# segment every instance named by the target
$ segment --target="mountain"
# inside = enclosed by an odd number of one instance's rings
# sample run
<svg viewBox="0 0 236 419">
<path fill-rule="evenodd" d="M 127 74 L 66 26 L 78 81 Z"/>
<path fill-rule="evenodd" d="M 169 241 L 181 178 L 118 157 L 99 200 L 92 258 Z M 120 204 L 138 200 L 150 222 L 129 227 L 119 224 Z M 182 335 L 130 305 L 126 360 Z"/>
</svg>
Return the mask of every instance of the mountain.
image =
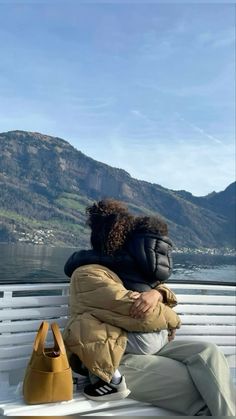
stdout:
<svg viewBox="0 0 236 419">
<path fill-rule="evenodd" d="M 171 236 L 177 246 L 222 248 L 234 246 L 235 206 L 235 183 L 229 186 L 225 191 L 210 194 L 205 197 L 195 197 L 187 191 L 175 191 L 167 189 L 161 186 L 132 178 L 126 171 L 111 167 L 86 156 L 62 139 L 33 132 L 13 131 L 0 134 L 0 185 L 1 189 L 0 204 L 0 241 L 16 241 L 36 243 L 53 244 L 59 246 L 89 246 L 88 238 L 89 232 L 85 224 L 85 207 L 94 200 L 106 197 L 112 197 L 126 202 L 133 213 L 159 214 L 168 221 Z"/>
</svg>

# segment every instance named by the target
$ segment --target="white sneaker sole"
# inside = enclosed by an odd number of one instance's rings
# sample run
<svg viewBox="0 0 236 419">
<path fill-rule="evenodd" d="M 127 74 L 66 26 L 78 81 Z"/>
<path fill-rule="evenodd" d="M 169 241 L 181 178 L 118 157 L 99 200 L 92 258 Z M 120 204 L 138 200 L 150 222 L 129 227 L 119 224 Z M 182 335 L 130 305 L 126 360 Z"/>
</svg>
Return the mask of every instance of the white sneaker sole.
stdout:
<svg viewBox="0 0 236 419">
<path fill-rule="evenodd" d="M 107 394 L 99 396 L 92 396 L 88 395 L 85 393 L 83 393 L 86 398 L 96 401 L 113 401 L 123 399 L 127 397 L 128 397 L 131 392 L 130 390 L 126 389 L 126 390 L 108 395 Z"/>
</svg>

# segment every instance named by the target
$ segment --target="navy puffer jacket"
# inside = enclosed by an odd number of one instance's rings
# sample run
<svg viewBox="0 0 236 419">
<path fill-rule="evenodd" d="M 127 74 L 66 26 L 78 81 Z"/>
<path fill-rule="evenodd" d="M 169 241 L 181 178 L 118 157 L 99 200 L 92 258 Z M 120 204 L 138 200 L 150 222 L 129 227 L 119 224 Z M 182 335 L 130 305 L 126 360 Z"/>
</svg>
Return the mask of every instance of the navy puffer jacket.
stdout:
<svg viewBox="0 0 236 419">
<path fill-rule="evenodd" d="M 64 270 L 66 275 L 71 277 L 75 269 L 81 266 L 89 264 L 99 264 L 107 267 L 118 275 L 127 289 L 141 292 L 155 287 L 159 284 L 168 280 L 172 272 L 172 258 L 171 253 L 173 245 L 171 240 L 166 236 L 162 236 L 157 233 L 143 232 L 134 232 L 130 237 L 123 250 L 117 252 L 113 255 L 103 255 L 93 250 L 83 250 L 73 253 L 65 264 Z"/>
</svg>

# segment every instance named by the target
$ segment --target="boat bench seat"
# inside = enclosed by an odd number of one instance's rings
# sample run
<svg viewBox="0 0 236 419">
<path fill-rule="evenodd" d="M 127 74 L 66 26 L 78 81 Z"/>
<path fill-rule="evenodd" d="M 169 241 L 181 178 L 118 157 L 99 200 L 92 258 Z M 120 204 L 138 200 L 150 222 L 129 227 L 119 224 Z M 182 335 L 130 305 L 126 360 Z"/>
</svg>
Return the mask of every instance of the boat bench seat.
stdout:
<svg viewBox="0 0 236 419">
<path fill-rule="evenodd" d="M 81 392 L 84 384 L 83 377 L 77 376 L 78 385 L 74 389 L 74 396 L 73 401 L 29 406 L 24 403 L 22 396 L 22 382 L 25 369 L 32 351 L 33 342 L 37 331 L 42 320 L 46 320 L 50 323 L 57 322 L 61 329 L 65 326 L 68 314 L 68 308 L 69 286 L 68 282 L 56 283 L 3 285 L 0 291 L 0 414 L 7 416 L 60 416 L 76 414 L 84 416 L 180 416 L 175 412 L 166 410 L 128 398 L 120 401 L 112 402 L 97 402 L 86 399 Z M 234 373 L 236 347 L 235 338 L 235 286 L 169 283 L 169 287 L 177 294 L 179 303 L 175 309 L 182 318 L 182 326 L 177 332 L 176 339 L 186 339 L 210 341 L 218 345 L 223 350 Z M 47 344 L 51 345 L 52 337 L 49 332 Z"/>
</svg>

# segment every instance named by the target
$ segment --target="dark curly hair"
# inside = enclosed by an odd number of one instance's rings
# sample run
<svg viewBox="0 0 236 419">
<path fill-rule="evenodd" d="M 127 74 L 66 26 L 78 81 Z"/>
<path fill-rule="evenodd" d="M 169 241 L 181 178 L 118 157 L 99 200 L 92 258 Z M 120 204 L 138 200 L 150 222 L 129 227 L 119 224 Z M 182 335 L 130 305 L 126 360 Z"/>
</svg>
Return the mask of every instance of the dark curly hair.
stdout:
<svg viewBox="0 0 236 419">
<path fill-rule="evenodd" d="M 131 230 L 132 230 L 134 217 L 129 213 L 126 205 L 122 202 L 111 199 L 105 199 L 97 202 L 86 208 L 86 213 L 88 216 L 87 223 L 91 229 L 91 244 L 93 249 L 102 253 L 103 254 L 113 254 L 122 248 Z"/>
<path fill-rule="evenodd" d="M 111 255 L 123 248 L 130 235 L 134 232 L 143 232 L 156 233 L 162 235 L 168 235 L 168 228 L 166 223 L 158 216 L 134 216 L 130 214 L 126 205 L 119 201 L 112 199 L 105 199 L 97 202 L 86 208 L 86 213 L 88 216 L 87 223 L 91 229 L 91 245 L 93 249 L 103 254 Z"/>
<path fill-rule="evenodd" d="M 135 218 L 133 227 L 135 232 L 143 232 L 156 233 L 164 236 L 169 234 L 168 233 L 168 227 L 164 220 L 163 220 L 158 216 L 137 216 Z"/>
</svg>

